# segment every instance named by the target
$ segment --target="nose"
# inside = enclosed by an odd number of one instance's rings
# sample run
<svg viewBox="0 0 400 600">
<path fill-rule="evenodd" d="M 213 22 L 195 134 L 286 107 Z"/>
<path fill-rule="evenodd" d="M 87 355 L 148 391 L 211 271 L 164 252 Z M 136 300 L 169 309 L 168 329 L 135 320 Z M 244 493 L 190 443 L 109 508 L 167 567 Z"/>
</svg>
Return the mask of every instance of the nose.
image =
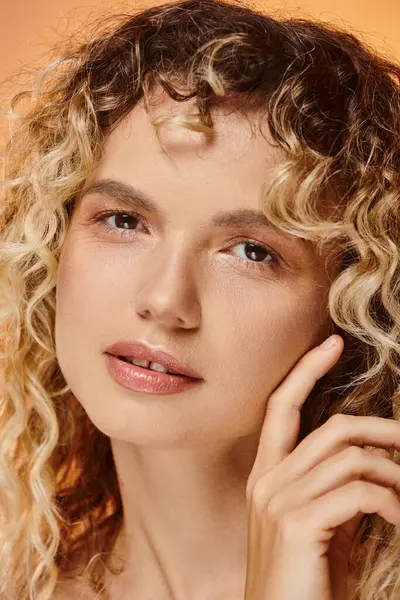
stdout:
<svg viewBox="0 0 400 600">
<path fill-rule="evenodd" d="M 184 249 L 181 243 L 179 248 L 175 246 L 169 251 L 164 248 L 158 251 L 152 250 L 141 272 L 142 276 L 135 299 L 135 309 L 142 318 L 153 319 L 160 323 L 164 327 L 173 329 L 178 328 L 190 329 L 199 327 L 201 316 L 201 308 L 199 300 L 197 285 L 194 274 L 193 261 L 189 251 Z"/>
</svg>

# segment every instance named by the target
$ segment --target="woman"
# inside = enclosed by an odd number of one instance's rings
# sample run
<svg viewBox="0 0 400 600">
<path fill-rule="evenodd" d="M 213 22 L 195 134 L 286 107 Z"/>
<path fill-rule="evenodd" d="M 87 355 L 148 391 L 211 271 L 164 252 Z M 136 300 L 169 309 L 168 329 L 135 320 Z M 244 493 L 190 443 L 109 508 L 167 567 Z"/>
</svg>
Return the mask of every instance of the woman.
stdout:
<svg viewBox="0 0 400 600">
<path fill-rule="evenodd" d="M 208 600 L 394 600 L 400 593 L 399 487 L 399 342 L 400 122 L 399 67 L 373 53 L 350 34 L 305 20 L 275 20 L 242 5 L 214 0 L 193 0 L 160 6 L 97 25 L 87 42 L 67 43 L 60 58 L 48 64 L 34 90 L 14 96 L 13 107 L 26 95 L 32 102 L 7 145 L 0 225 L 2 383 L 0 425 L 2 599 L 35 600 L 74 598 Z"/>
</svg>

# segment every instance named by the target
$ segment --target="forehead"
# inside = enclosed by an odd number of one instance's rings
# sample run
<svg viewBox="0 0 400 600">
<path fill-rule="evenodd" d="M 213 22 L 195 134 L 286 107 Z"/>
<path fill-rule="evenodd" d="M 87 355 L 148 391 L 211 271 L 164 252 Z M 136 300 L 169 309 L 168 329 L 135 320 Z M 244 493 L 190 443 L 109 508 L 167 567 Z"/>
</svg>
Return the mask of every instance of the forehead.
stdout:
<svg viewBox="0 0 400 600">
<path fill-rule="evenodd" d="M 243 187 L 250 197 L 258 194 L 269 169 L 276 166 L 286 158 L 283 150 L 273 146 L 266 119 L 261 120 L 259 116 L 243 113 L 231 105 L 221 105 L 212 108 L 213 130 L 210 134 L 191 130 L 186 127 L 165 123 L 159 129 L 160 140 L 153 122 L 162 117 L 174 117 L 181 118 L 188 114 L 198 113 L 194 99 L 184 102 L 176 102 L 163 91 L 154 97 L 147 112 L 143 100 L 120 122 L 107 139 L 104 151 L 104 160 L 114 168 L 122 159 L 124 165 L 142 173 L 152 172 L 153 183 L 174 174 L 183 185 L 186 173 L 206 187 L 208 182 L 217 190 L 219 181 L 223 186 L 229 183 L 236 186 L 239 192 Z"/>
<path fill-rule="evenodd" d="M 164 93 L 161 100 L 157 98 L 147 112 L 143 102 L 139 103 L 116 127 L 107 138 L 100 161 L 86 183 L 85 188 L 93 181 L 109 179 L 122 181 L 156 201 L 163 208 L 173 216 L 173 224 L 182 229 L 195 217 L 199 222 L 209 222 L 214 213 L 238 211 L 245 209 L 262 211 L 262 188 L 268 178 L 268 171 L 283 161 L 283 154 L 271 146 L 268 135 L 255 120 L 241 114 L 231 108 L 219 108 L 213 116 L 214 128 L 211 136 L 182 127 L 163 125 L 159 141 L 153 121 L 160 117 L 180 116 L 196 111 L 192 101 L 181 103 L 175 102 Z"/>
</svg>

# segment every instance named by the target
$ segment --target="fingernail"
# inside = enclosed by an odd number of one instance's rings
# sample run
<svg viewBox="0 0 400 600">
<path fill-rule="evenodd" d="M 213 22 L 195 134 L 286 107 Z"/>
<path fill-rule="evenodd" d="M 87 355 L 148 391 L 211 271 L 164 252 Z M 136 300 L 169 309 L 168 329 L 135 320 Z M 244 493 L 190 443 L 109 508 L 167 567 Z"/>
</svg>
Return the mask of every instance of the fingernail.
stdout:
<svg viewBox="0 0 400 600">
<path fill-rule="evenodd" d="M 334 335 L 333 335 L 328 338 L 320 345 L 320 349 L 325 350 L 331 349 L 332 347 L 336 345 L 337 341 L 337 337 Z"/>
</svg>

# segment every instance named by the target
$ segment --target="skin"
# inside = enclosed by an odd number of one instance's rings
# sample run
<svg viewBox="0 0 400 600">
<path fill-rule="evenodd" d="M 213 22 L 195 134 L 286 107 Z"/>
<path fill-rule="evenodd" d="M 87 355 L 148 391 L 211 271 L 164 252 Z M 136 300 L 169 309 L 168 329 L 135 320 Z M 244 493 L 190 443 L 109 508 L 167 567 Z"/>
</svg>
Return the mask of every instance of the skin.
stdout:
<svg viewBox="0 0 400 600">
<path fill-rule="evenodd" d="M 106 232 L 103 223 L 90 224 L 90 217 L 108 209 L 133 210 L 121 200 L 96 194 L 83 195 L 77 202 L 60 258 L 57 285 L 56 336 L 57 357 L 65 379 L 95 425 L 111 439 L 124 510 L 124 528 L 115 550 L 125 559 L 125 574 L 108 579 L 111 600 L 155 598 L 159 600 L 243 599 L 245 585 L 247 547 L 246 484 L 255 461 L 268 398 L 303 355 L 330 335 L 327 296 L 333 276 L 310 247 L 304 247 L 296 238 L 271 230 L 239 226 L 229 230 L 211 226 L 210 220 L 217 212 L 246 208 L 261 209 L 260 193 L 269 171 L 284 155 L 269 145 L 266 127 L 263 135 L 238 114 L 219 112 L 215 117 L 215 136 L 211 141 L 198 132 L 169 130 L 162 134 L 170 156 L 163 152 L 150 120 L 156 116 L 186 112 L 189 108 L 165 97 L 147 113 L 140 103 L 110 134 L 101 159 L 86 183 L 109 177 L 130 184 L 151 196 L 164 216 L 137 211 L 142 221 L 130 219 L 125 237 L 115 216 L 106 218 L 113 231 Z M 147 341 L 190 363 L 205 380 L 195 389 L 168 397 L 125 390 L 113 381 L 107 372 L 103 352 L 110 344 L 123 339 Z M 265 246 L 282 257 L 285 264 L 274 269 L 267 251 L 259 258 L 250 258 L 243 238 Z M 261 259 L 266 269 L 257 268 Z"/>
<path fill-rule="evenodd" d="M 264 421 L 255 462 L 247 483 L 246 494 L 248 505 L 248 559 L 244 600 L 350 600 L 352 588 L 358 581 L 349 568 L 354 537 L 363 515 L 375 513 L 392 525 L 400 526 L 400 466 L 391 460 L 388 448 L 400 450 L 400 425 L 394 420 L 368 416 L 334 415 L 296 446 L 300 425 L 300 412 L 316 381 L 329 370 L 338 359 L 343 349 L 343 339 L 335 335 L 336 344 L 326 350 L 323 345 L 313 349 L 305 355 L 268 399 L 268 410 Z M 363 445 L 376 446 L 366 450 Z"/>
<path fill-rule="evenodd" d="M 376 513 L 393 525 L 400 525 L 400 466 L 387 459 L 391 455 L 384 447 L 400 449 L 400 428 L 398 422 L 381 418 L 335 415 L 296 446 L 300 423 L 300 410 L 317 380 L 331 368 L 342 352 L 344 342 L 337 336 L 331 336 L 323 345 L 313 349 L 300 359 L 284 380 L 268 399 L 268 410 L 264 420 L 256 456 L 246 487 L 248 526 L 248 554 L 244 600 L 293 600 L 345 600 L 349 598 L 352 585 L 356 582 L 349 570 L 349 560 L 355 533 L 364 513 Z M 56 594 L 56 600 L 65 600 L 81 590 L 75 588 L 67 593 Z M 365 443 L 377 445 L 370 451 L 362 448 Z"/>
</svg>

